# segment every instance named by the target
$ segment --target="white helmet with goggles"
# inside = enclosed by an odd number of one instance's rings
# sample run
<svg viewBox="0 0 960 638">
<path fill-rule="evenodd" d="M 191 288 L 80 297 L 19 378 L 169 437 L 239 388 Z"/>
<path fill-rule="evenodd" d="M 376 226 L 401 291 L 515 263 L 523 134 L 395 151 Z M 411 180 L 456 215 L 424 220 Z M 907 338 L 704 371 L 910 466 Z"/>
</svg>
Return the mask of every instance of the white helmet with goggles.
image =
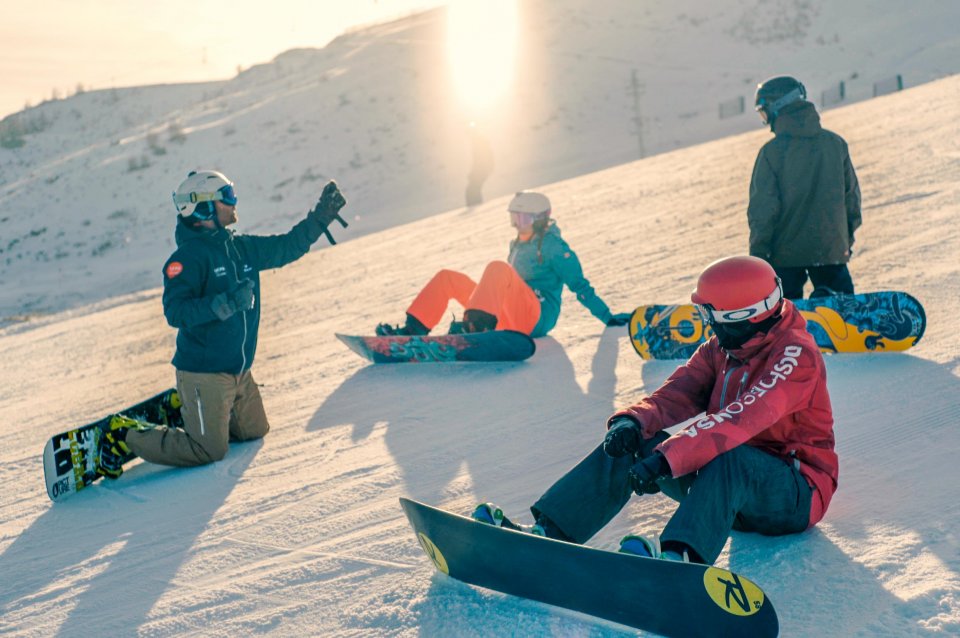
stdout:
<svg viewBox="0 0 960 638">
<path fill-rule="evenodd" d="M 538 222 L 545 223 L 551 216 L 551 205 L 549 199 L 541 193 L 530 191 L 520 191 L 515 194 L 508 206 L 508 210 L 514 219 L 515 225 L 520 226 L 529 226 Z"/>
<path fill-rule="evenodd" d="M 185 180 L 180 183 L 173 195 L 173 200 L 179 215 L 189 221 L 201 221 L 213 219 L 216 214 L 215 201 L 222 201 L 228 205 L 236 205 L 237 199 L 233 184 L 227 177 L 218 171 L 209 170 L 191 171 Z"/>
</svg>

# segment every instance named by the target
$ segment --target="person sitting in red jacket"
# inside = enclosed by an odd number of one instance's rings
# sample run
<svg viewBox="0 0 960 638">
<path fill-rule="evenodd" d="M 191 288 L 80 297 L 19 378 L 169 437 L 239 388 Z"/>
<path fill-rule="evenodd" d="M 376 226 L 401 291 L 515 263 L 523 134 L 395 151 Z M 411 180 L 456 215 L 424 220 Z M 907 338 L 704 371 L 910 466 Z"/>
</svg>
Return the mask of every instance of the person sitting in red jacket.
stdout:
<svg viewBox="0 0 960 638">
<path fill-rule="evenodd" d="M 476 507 L 475 519 L 575 543 L 585 543 L 623 508 L 632 496 L 661 492 L 680 502 L 657 542 L 630 535 L 621 540 L 620 552 L 713 564 L 724 547 L 731 529 L 776 535 L 801 532 L 822 520 L 838 482 L 838 458 L 834 450 L 833 418 L 823 358 L 797 308 L 783 296 L 780 280 L 770 265 L 757 257 L 736 256 L 713 262 L 701 273 L 692 299 L 715 333 L 651 395 L 609 417 L 604 441 L 556 483 L 530 508 L 536 522 L 531 527 L 514 524 L 489 502 Z M 665 429 L 682 425 L 672 436 Z"/>
</svg>

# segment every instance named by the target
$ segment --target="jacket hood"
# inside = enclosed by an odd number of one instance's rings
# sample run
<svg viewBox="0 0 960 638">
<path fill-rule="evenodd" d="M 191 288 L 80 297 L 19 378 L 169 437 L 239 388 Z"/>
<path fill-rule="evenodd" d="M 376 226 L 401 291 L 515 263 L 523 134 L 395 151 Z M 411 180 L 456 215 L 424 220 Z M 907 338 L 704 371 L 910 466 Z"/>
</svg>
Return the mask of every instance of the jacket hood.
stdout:
<svg viewBox="0 0 960 638">
<path fill-rule="evenodd" d="M 784 135 L 804 137 L 812 137 L 818 135 L 822 130 L 820 123 L 820 117 L 812 103 L 805 101 L 800 101 L 786 106 L 779 114 L 774 122 L 773 130 L 776 136 Z"/>
</svg>

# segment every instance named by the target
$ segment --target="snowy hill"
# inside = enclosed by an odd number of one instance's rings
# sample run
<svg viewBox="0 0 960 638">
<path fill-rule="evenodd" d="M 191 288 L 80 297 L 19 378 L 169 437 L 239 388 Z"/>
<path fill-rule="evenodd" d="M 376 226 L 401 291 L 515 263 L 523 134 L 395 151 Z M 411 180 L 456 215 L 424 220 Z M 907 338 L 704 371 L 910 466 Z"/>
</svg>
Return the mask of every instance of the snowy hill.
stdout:
<svg viewBox="0 0 960 638">
<path fill-rule="evenodd" d="M 503 196 L 471 211 L 458 209 L 318 251 L 263 278 L 263 321 L 256 365 L 273 431 L 261 442 L 233 446 L 224 462 L 184 471 L 135 462 L 124 475 L 53 507 L 44 493 L 40 455 L 44 440 L 70 423 L 87 421 L 172 384 L 173 331 L 163 321 L 158 288 L 0 330 L 0 484 L 0 633 L 5 635 L 312 636 L 631 636 L 624 627 L 467 586 L 437 574 L 419 547 L 396 502 L 403 494 L 464 513 L 480 500 L 495 500 L 518 519 L 547 486 L 600 440 L 607 414 L 655 389 L 676 363 L 639 361 L 622 329 L 605 329 L 567 294 L 559 326 L 529 361 L 519 364 L 369 366 L 332 337 L 335 331 L 363 331 L 384 320 L 397 320 L 421 284 L 441 266 L 477 274 L 488 260 L 503 257 L 511 235 Z M 841 465 L 840 488 L 824 521 L 810 532 L 782 539 L 735 533 L 718 561 L 764 585 L 780 613 L 783 636 L 936 636 L 960 634 L 960 555 L 957 452 L 960 447 L 960 345 L 954 322 L 960 311 L 960 129 L 960 78 L 955 77 L 825 113 L 824 125 L 846 136 L 861 179 L 865 217 L 851 269 L 860 290 L 906 289 L 925 303 L 930 327 L 920 345 L 904 354 L 830 356 L 827 364 Z M 700 269 L 714 258 L 746 250 L 745 196 L 754 155 L 770 133 L 754 131 L 545 185 L 564 235 L 578 252 L 596 289 L 618 311 L 649 301 L 678 302 L 687 298 Z M 610 549 L 624 533 L 660 531 L 673 509 L 668 498 L 636 499 L 590 543 Z M 363 199 L 355 199 L 349 213 L 363 212 Z"/>
<path fill-rule="evenodd" d="M 291 50 L 226 82 L 97 90 L 35 107 L 0 123 L 0 141 L 15 122 L 28 132 L 0 145 L 0 324 L 37 317 L 159 285 L 159 267 L 172 249 L 173 212 L 169 195 L 189 169 L 218 167 L 238 183 L 242 229 L 251 232 L 281 232 L 313 206 L 325 179 L 337 178 L 353 204 L 350 228 L 336 233 L 344 241 L 462 206 L 471 159 L 469 120 L 475 120 L 493 149 L 493 171 L 483 188 L 488 199 L 701 142 L 762 128 L 749 107 L 757 81 L 781 72 L 800 75 L 815 102 L 844 82 L 847 103 L 870 97 L 875 83 L 901 76 L 908 87 L 960 71 L 959 9 L 955 0 L 880 0 L 837 3 L 824 0 L 680 0 L 669 3 L 643 3 L 626 0 L 526 0 L 520 4 L 520 41 L 513 83 L 497 109 L 484 113 L 466 111 L 454 93 L 446 60 L 445 11 L 439 10 L 344 35 L 324 48 Z M 744 98 L 745 113 L 720 119 L 719 107 Z"/>
</svg>

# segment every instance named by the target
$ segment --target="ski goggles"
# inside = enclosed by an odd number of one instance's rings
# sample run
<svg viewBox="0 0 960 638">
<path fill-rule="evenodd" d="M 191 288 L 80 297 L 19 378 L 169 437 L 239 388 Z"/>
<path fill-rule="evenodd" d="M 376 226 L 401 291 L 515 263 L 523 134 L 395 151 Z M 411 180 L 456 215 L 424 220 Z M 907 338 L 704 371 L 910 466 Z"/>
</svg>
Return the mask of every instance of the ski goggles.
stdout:
<svg viewBox="0 0 960 638">
<path fill-rule="evenodd" d="M 799 88 L 796 88 L 774 101 L 769 103 L 765 98 L 760 98 L 756 104 L 755 109 L 759 114 L 763 123 L 768 125 L 771 118 L 775 118 L 781 109 L 785 106 L 799 99 L 805 99 L 806 93 Z"/>
<path fill-rule="evenodd" d="M 698 310 L 703 318 L 710 324 L 726 324 L 747 321 L 775 308 L 783 300 L 782 288 L 779 277 L 777 278 L 777 286 L 766 298 L 752 305 L 742 308 L 731 310 L 719 310 L 708 304 L 695 304 Z"/>
<path fill-rule="evenodd" d="M 239 202 L 232 184 L 228 184 L 213 192 L 205 193 L 191 192 L 187 194 L 181 195 L 174 193 L 173 198 L 175 205 L 179 211 L 180 206 L 210 201 L 210 202 L 221 201 L 230 206 L 234 206 Z"/>
<path fill-rule="evenodd" d="M 512 224 L 516 227 L 521 228 L 531 226 L 539 219 L 540 215 L 532 213 L 510 212 Z"/>
</svg>

